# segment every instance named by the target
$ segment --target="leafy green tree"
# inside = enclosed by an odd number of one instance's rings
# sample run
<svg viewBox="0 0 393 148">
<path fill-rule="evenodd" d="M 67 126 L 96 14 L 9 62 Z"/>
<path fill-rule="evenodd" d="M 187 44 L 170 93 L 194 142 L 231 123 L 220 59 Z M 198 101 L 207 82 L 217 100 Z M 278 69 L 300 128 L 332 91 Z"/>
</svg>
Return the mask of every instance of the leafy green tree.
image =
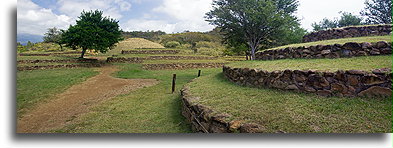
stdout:
<svg viewBox="0 0 393 148">
<path fill-rule="evenodd" d="M 326 30 L 327 29 L 343 27 L 349 26 L 353 26 L 366 24 L 368 24 L 363 22 L 363 18 L 359 16 L 353 15 L 352 13 L 346 12 L 340 12 L 341 14 L 340 19 L 337 20 L 337 19 L 330 20 L 326 18 L 321 21 L 322 22 L 316 23 L 314 22 L 312 25 L 314 31 Z"/>
<path fill-rule="evenodd" d="M 105 53 L 110 50 L 114 47 L 116 43 L 123 39 L 122 36 L 121 31 L 119 28 L 118 21 L 107 17 L 103 17 L 103 12 L 96 10 L 87 12 L 83 11 L 76 22 L 74 26 L 70 25 L 69 29 L 63 32 L 62 43 L 66 44 L 66 46 L 75 49 L 78 47 L 82 48 L 81 58 L 83 58 L 85 53 L 87 49 L 93 49 L 100 52 Z"/>
<path fill-rule="evenodd" d="M 55 27 L 51 28 L 49 28 L 47 32 L 46 32 L 44 37 L 43 38 L 44 42 L 49 43 L 55 43 L 59 45 L 62 51 L 63 49 L 61 40 L 62 36 L 62 31 L 58 29 Z"/>
<path fill-rule="evenodd" d="M 361 13 L 362 16 L 366 16 L 367 17 L 366 21 L 369 23 L 376 24 L 391 24 L 392 22 L 392 0 L 370 0 L 372 1 L 366 0 L 365 3 L 366 7 L 364 9 Z"/>
<path fill-rule="evenodd" d="M 220 28 L 222 32 L 224 32 L 225 39 L 230 39 L 233 37 L 244 38 L 245 43 L 249 46 L 252 59 L 255 59 L 255 54 L 259 49 L 260 45 L 269 45 L 273 43 L 272 41 L 277 39 L 276 34 L 279 34 L 287 28 L 286 24 L 297 20 L 293 14 L 297 9 L 298 1 L 294 0 L 213 0 L 213 8 L 210 12 L 206 13 L 206 17 L 210 24 L 215 25 Z"/>
<path fill-rule="evenodd" d="M 317 31 L 324 30 L 332 28 L 337 28 L 338 26 L 338 24 L 336 20 L 330 20 L 326 18 L 323 19 L 323 20 L 318 23 L 314 22 L 313 24 L 312 22 L 313 31 Z"/>
</svg>

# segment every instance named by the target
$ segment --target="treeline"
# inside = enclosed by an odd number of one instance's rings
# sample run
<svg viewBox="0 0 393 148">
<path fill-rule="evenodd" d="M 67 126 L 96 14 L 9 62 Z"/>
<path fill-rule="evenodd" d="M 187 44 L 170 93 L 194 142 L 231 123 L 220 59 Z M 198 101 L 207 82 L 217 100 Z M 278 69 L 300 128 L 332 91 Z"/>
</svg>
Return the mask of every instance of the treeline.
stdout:
<svg viewBox="0 0 393 148">
<path fill-rule="evenodd" d="M 133 31 L 129 32 L 125 31 L 122 32 L 122 36 L 125 38 L 142 38 L 152 41 L 159 41 L 160 38 L 158 38 L 162 35 L 166 35 L 166 33 L 162 31 L 151 31 L 147 30 L 149 31 Z"/>
</svg>

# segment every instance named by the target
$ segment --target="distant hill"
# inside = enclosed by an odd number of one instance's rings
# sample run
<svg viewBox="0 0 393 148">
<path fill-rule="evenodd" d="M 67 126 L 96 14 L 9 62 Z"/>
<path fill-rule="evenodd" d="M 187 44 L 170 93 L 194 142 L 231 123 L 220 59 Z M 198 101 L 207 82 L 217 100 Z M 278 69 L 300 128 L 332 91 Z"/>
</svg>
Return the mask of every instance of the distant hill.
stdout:
<svg viewBox="0 0 393 148">
<path fill-rule="evenodd" d="M 19 42 L 23 45 L 26 45 L 28 41 L 35 43 L 40 42 L 44 41 L 43 40 L 42 38 L 44 37 L 40 35 L 24 34 L 17 34 L 17 42 Z"/>
</svg>

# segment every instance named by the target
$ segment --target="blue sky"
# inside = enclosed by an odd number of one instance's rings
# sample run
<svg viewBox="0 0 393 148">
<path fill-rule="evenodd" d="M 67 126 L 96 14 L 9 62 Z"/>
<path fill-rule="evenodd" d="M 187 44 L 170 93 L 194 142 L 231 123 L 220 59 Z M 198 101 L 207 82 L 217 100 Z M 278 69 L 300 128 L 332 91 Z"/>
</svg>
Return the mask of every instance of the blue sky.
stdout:
<svg viewBox="0 0 393 148">
<path fill-rule="evenodd" d="M 104 11 L 104 15 L 106 15 L 119 20 L 121 29 L 125 31 L 132 31 L 161 30 L 168 33 L 181 32 L 185 30 L 194 31 L 208 31 L 214 28 L 204 20 L 204 14 L 210 10 L 212 0 L 18 0 L 17 9 L 17 34 L 23 34 L 42 35 L 46 32 L 47 28 L 54 27 L 65 29 L 71 24 L 74 24 L 77 18 L 82 10 L 93 10 L 98 9 Z M 332 19 L 338 17 L 340 11 L 350 12 L 357 15 L 363 9 L 365 0 L 299 0 L 300 4 L 297 14 L 298 18 L 301 19 L 301 23 L 304 28 L 311 30 L 311 23 L 318 22 L 324 18 Z"/>
</svg>

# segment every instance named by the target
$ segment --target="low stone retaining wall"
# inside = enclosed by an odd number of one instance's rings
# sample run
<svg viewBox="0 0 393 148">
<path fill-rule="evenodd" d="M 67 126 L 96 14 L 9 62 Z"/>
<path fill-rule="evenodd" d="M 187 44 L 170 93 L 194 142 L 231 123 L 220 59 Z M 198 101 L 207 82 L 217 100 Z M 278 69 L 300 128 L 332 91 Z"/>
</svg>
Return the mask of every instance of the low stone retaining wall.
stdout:
<svg viewBox="0 0 393 148">
<path fill-rule="evenodd" d="M 182 114 L 187 120 L 191 124 L 193 132 L 206 133 L 239 133 L 237 132 L 244 133 L 261 133 L 264 131 L 264 127 L 257 124 L 251 123 L 242 123 L 241 121 L 235 120 L 231 121 L 227 121 L 227 118 L 231 116 L 227 114 L 219 114 L 211 115 L 214 111 L 208 107 L 203 105 L 194 103 L 196 101 L 201 98 L 193 96 L 189 93 L 189 89 L 190 88 L 186 87 L 181 90 L 182 102 Z"/>
<path fill-rule="evenodd" d="M 81 54 L 81 52 L 75 51 L 71 51 L 73 52 L 69 52 L 55 53 L 20 53 L 19 56 L 46 56 L 57 55 L 72 54 Z"/>
<path fill-rule="evenodd" d="M 100 67 L 104 65 L 102 64 L 77 64 L 79 65 L 73 64 L 69 64 L 71 65 L 53 65 L 37 66 L 25 66 L 17 67 L 18 72 L 19 71 L 34 70 L 54 69 L 57 68 L 74 68 L 85 67 L 89 68 L 94 67 Z"/>
<path fill-rule="evenodd" d="M 114 57 L 109 57 L 108 59 L 107 57 L 107 62 L 110 63 L 141 63 L 143 62 L 143 58 L 133 57 L 129 58 L 119 57 L 120 58 Z"/>
<path fill-rule="evenodd" d="M 150 56 L 144 59 L 147 60 L 207 60 L 218 59 L 218 57 L 214 57 L 200 56 Z"/>
<path fill-rule="evenodd" d="M 299 47 L 295 48 L 289 47 L 284 49 L 270 50 L 265 51 L 256 53 L 256 60 L 268 60 L 287 59 L 291 59 L 306 58 L 310 59 L 319 58 L 336 58 L 349 57 L 360 56 L 387 55 L 392 54 L 392 44 L 384 41 L 381 41 L 373 44 L 367 42 L 361 43 L 350 42 L 343 45 L 338 44 L 330 45 L 322 45 L 306 47 Z"/>
<path fill-rule="evenodd" d="M 303 37 L 303 42 L 309 42 L 325 40 L 333 39 L 346 38 L 352 37 L 371 36 L 380 36 L 387 35 L 391 34 L 392 30 L 392 24 L 388 25 L 382 25 L 372 26 L 352 27 L 341 28 L 325 30 L 311 33 Z"/>
<path fill-rule="evenodd" d="M 240 85 L 256 87 L 262 87 L 275 88 L 287 90 L 291 90 L 300 92 L 315 93 L 322 96 L 357 97 L 355 96 L 366 97 L 387 97 L 391 98 L 392 94 L 392 72 L 390 68 L 382 69 L 377 69 L 372 72 L 368 72 L 356 70 L 352 70 L 344 71 L 340 70 L 336 72 L 321 72 L 309 70 L 305 71 L 299 70 L 289 70 L 268 72 L 264 70 L 244 68 L 232 68 L 227 66 L 223 66 L 223 72 L 226 78 L 233 82 Z"/>
<path fill-rule="evenodd" d="M 80 62 L 87 63 L 96 62 L 99 60 L 95 59 L 68 59 L 64 60 L 18 60 L 17 62 L 18 64 L 22 64 L 39 63 L 75 63 Z"/>
<path fill-rule="evenodd" d="M 120 53 L 123 54 L 177 54 L 181 51 L 177 50 L 124 50 Z"/>
<path fill-rule="evenodd" d="M 226 63 L 173 63 L 169 64 L 143 64 L 143 69 L 150 70 L 179 70 L 186 69 L 203 68 L 216 68 L 221 67 Z"/>
</svg>

